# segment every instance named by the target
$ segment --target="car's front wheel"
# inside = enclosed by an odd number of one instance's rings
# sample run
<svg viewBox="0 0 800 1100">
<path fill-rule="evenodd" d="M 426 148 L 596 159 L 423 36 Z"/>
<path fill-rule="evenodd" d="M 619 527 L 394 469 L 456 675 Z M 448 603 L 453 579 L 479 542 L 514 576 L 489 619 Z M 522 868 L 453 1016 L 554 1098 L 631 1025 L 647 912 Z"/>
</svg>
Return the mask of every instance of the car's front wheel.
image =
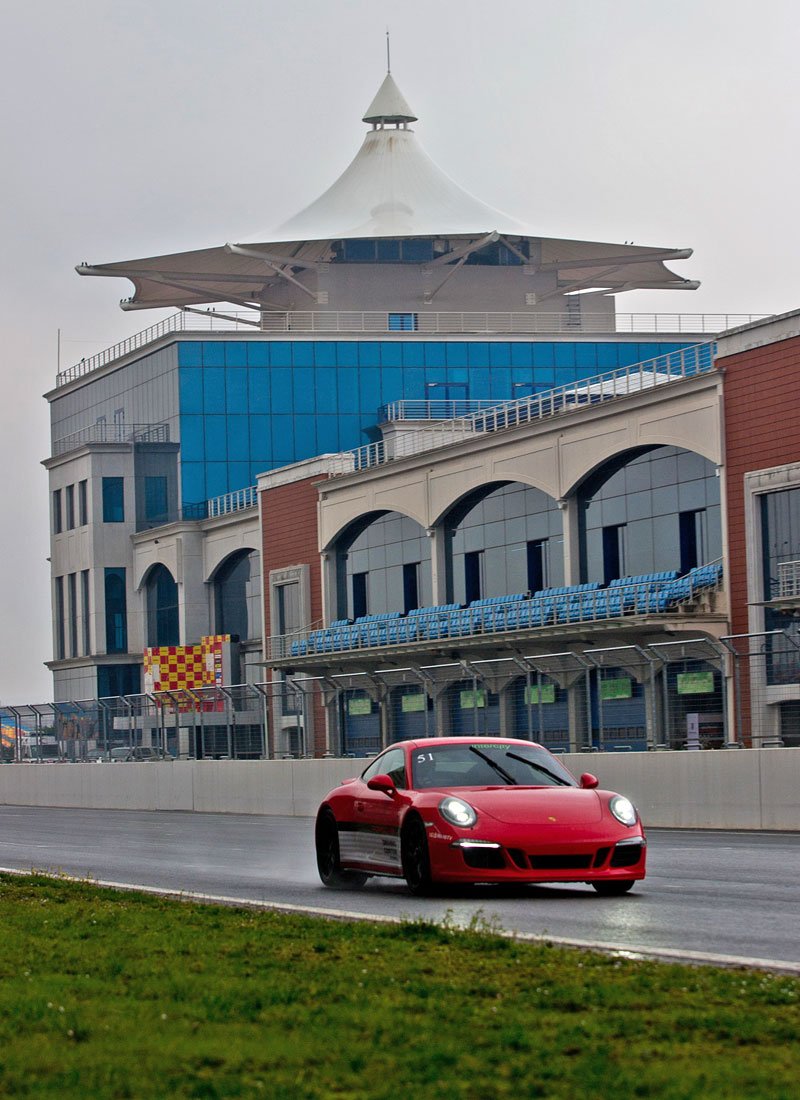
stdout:
<svg viewBox="0 0 800 1100">
<path fill-rule="evenodd" d="M 401 840 L 401 854 L 403 875 L 412 894 L 419 896 L 430 893 L 433 886 L 427 836 L 423 822 L 419 817 L 413 816 L 407 822 L 403 830 Z"/>
<path fill-rule="evenodd" d="M 591 884 L 597 893 L 603 896 L 619 896 L 629 892 L 632 888 L 636 880 L 630 879 L 626 880 L 612 880 L 596 881 Z"/>
<path fill-rule="evenodd" d="M 364 885 L 368 876 L 361 872 L 342 870 L 340 863 L 340 855 L 337 823 L 331 810 L 326 807 L 320 813 L 317 820 L 315 833 L 317 866 L 321 881 L 326 887 L 337 889 L 358 888 Z"/>
</svg>

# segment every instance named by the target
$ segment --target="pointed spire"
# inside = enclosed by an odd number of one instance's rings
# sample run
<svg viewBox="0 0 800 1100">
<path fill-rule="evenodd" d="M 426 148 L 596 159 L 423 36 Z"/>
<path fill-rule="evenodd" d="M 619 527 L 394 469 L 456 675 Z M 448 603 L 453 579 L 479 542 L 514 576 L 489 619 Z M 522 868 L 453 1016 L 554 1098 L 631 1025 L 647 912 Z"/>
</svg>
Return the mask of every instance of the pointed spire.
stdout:
<svg viewBox="0 0 800 1100">
<path fill-rule="evenodd" d="M 396 84 L 390 72 L 388 72 L 363 118 L 364 123 L 406 123 L 416 121 L 418 117 L 412 111 Z"/>
</svg>

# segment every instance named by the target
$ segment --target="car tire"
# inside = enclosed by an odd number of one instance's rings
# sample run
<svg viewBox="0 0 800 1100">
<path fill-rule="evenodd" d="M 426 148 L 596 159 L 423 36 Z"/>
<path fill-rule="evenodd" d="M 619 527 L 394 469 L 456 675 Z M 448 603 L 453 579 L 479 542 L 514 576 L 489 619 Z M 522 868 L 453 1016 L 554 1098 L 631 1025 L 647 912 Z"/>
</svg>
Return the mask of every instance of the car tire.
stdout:
<svg viewBox="0 0 800 1100">
<path fill-rule="evenodd" d="M 321 880 L 326 887 L 334 889 L 354 889 L 362 887 L 369 876 L 361 872 L 343 870 L 340 865 L 338 827 L 332 811 L 325 807 L 318 816 L 315 831 L 316 856 L 318 872 Z"/>
<path fill-rule="evenodd" d="M 602 896 L 620 896 L 630 891 L 634 885 L 636 880 L 630 879 L 626 880 L 618 880 L 596 881 L 591 884 L 596 892 Z"/>
<path fill-rule="evenodd" d="M 406 823 L 403 829 L 401 839 L 401 857 L 403 874 L 410 892 L 417 896 L 423 896 L 432 892 L 433 884 L 426 830 L 422 820 L 414 814 Z"/>
</svg>

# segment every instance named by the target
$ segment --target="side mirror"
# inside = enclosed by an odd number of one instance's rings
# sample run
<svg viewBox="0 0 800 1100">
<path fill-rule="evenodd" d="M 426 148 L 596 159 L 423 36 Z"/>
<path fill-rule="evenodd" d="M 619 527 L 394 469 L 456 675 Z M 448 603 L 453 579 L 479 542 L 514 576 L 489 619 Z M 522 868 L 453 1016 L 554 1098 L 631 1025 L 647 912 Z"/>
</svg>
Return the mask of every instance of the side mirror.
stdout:
<svg viewBox="0 0 800 1100">
<path fill-rule="evenodd" d="M 368 789 L 382 792 L 388 796 L 394 798 L 397 792 L 395 783 L 392 778 L 386 774 L 379 774 L 368 780 L 367 785 Z"/>
<path fill-rule="evenodd" d="M 580 787 L 583 789 L 593 789 L 599 787 L 599 781 L 597 777 L 590 773 L 583 773 L 580 777 Z"/>
</svg>

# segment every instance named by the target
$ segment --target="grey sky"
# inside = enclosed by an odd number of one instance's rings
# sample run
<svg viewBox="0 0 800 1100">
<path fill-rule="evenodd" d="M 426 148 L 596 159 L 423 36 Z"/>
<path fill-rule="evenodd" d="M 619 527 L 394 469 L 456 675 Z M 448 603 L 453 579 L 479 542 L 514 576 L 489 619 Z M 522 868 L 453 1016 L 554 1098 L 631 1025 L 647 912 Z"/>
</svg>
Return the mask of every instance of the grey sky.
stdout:
<svg viewBox="0 0 800 1100">
<path fill-rule="evenodd" d="M 155 322 L 163 313 L 122 314 L 116 303 L 131 291 L 125 280 L 80 279 L 72 269 L 78 261 L 104 262 L 258 238 L 319 195 L 351 160 L 365 133 L 360 118 L 385 74 L 385 28 L 392 28 L 392 73 L 420 120 L 414 127 L 430 156 L 463 187 L 546 235 L 695 248 L 695 256 L 674 269 L 704 284 L 697 293 L 635 293 L 618 298 L 619 311 L 775 313 L 799 307 L 797 198 L 800 8 L 791 0 L 558 0 L 280 0 L 25 0 L 0 0 L 0 145 L 2 445 L 3 568 L 0 574 L 0 699 L 13 703 L 50 699 L 51 680 L 42 662 L 51 656 L 47 486 L 40 462 L 49 452 L 47 405 L 40 397 L 54 382 L 59 327 L 63 367 Z"/>
</svg>

